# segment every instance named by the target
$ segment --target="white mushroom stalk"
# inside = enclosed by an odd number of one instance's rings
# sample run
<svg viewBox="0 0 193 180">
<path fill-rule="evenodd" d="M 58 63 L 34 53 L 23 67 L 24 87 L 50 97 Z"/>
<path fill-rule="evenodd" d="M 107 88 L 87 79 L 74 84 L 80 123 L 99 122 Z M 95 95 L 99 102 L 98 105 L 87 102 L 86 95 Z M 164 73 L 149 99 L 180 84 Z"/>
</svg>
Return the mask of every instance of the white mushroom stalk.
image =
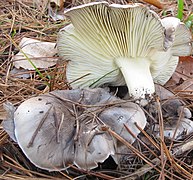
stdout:
<svg viewBox="0 0 193 180">
<path fill-rule="evenodd" d="M 168 51 L 166 50 L 172 51 L 165 42 L 167 39 L 168 32 L 166 32 L 160 18 L 152 11 L 140 4 L 124 5 L 110 5 L 106 2 L 95 2 L 73 8 L 67 11 L 66 14 L 70 19 L 72 23 L 61 30 L 58 37 L 58 45 L 59 55 L 69 62 L 67 68 L 67 78 L 73 88 L 96 87 L 106 84 L 118 86 L 127 84 L 129 90 L 129 94 L 136 99 L 141 98 L 145 98 L 146 94 L 152 94 L 155 90 L 153 80 L 159 76 L 163 67 L 169 63 L 172 67 L 174 63 L 168 62 L 171 58 L 170 53 L 166 59 L 162 59 L 162 53 L 158 58 L 156 53 Z M 170 77 L 173 72 L 168 74 Z M 176 68 L 168 68 L 173 70 Z M 159 60 L 157 61 L 156 56 Z M 174 42 L 172 41 L 170 45 Z"/>
<path fill-rule="evenodd" d="M 150 64 L 148 60 L 149 59 L 134 58 L 136 59 L 122 58 L 118 58 L 116 61 L 117 65 L 119 66 L 122 73 L 125 78 L 125 81 L 128 87 L 128 88 L 130 95 L 136 98 L 145 97 L 145 95 L 150 95 L 155 92 L 154 83 L 151 75 L 150 68 Z M 129 69 L 127 68 L 128 66 L 129 68 Z"/>
</svg>

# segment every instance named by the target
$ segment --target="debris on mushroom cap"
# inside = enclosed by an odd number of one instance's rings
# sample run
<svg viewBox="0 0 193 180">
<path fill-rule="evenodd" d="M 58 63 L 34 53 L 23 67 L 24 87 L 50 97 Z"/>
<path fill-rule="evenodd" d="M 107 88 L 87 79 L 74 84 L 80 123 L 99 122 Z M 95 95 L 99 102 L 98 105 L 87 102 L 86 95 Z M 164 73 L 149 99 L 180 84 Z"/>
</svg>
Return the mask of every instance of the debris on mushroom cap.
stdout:
<svg viewBox="0 0 193 180">
<path fill-rule="evenodd" d="M 141 108 L 136 104 L 131 102 L 126 102 L 128 103 L 123 103 L 113 107 L 107 108 L 99 114 L 99 118 L 106 124 L 115 132 L 118 134 L 128 142 L 132 145 L 136 139 L 130 134 L 126 128 L 128 128 L 136 137 L 140 132 L 141 131 L 137 128 L 136 124 L 143 129 L 145 128 L 147 122 L 146 119 L 145 115 Z M 123 147 L 126 147 L 118 142 L 117 141 L 116 148 L 116 154 L 112 156 L 115 162 L 118 164 L 121 162 L 122 156 L 117 156 L 117 154 L 121 154 Z"/>
<path fill-rule="evenodd" d="M 73 143 L 71 139 L 73 136 L 74 128 L 74 124 L 69 122 L 74 120 L 69 111 L 66 110 L 64 105 L 63 105 L 52 97 L 50 96 L 45 97 L 43 96 L 32 98 L 24 102 L 19 106 L 14 115 L 15 134 L 18 144 L 30 161 L 38 167 L 48 170 L 59 170 L 65 167 L 63 160 L 65 159 L 65 163 L 71 163 L 73 160 Z M 64 134 L 60 133 L 64 131 Z M 68 107 L 68 105 L 65 106 Z"/>
<path fill-rule="evenodd" d="M 165 87 L 156 84 L 155 87 L 156 91 L 156 95 L 160 98 L 161 102 L 160 102 L 163 109 L 163 114 L 164 112 L 163 116 L 164 118 L 167 117 L 175 117 L 179 116 L 178 109 L 179 108 L 183 106 L 184 106 L 184 104 L 182 100 L 180 100 L 180 98 L 175 97 L 174 93 L 173 93 L 165 88 Z M 152 109 L 154 107 L 155 109 L 153 110 L 151 111 L 154 111 L 156 114 L 156 110 L 155 110 L 157 108 L 156 104 L 152 103 L 154 104 L 151 104 Z M 155 115 L 154 117 L 156 117 Z"/>
<path fill-rule="evenodd" d="M 151 67 L 152 77 L 153 75 L 154 81 L 154 82 L 158 83 L 162 85 L 166 83 L 172 75 L 174 72 L 177 66 L 179 59 L 178 55 L 179 56 L 186 56 L 191 55 L 192 49 L 192 43 L 191 45 L 192 40 L 192 36 L 190 31 L 183 22 L 180 22 L 179 18 L 171 17 L 166 17 L 161 20 L 162 23 L 165 29 L 165 39 L 164 44 L 165 50 L 159 51 L 153 54 L 151 58 L 156 64 Z M 165 63 L 163 63 L 163 58 L 165 61 Z"/>
<path fill-rule="evenodd" d="M 109 134 L 102 131 L 101 132 L 100 126 L 99 126 L 95 123 L 90 123 L 89 126 L 85 124 L 80 127 L 85 130 L 80 130 L 79 137 L 76 143 L 75 143 L 77 148 L 75 153 L 74 162 L 75 165 L 82 169 L 92 169 L 98 167 L 98 162 L 104 162 L 110 155 L 114 155 L 115 153 L 115 146 L 113 138 Z M 87 153 L 84 152 L 86 151 Z"/>
<path fill-rule="evenodd" d="M 192 35 L 188 27 L 182 22 L 177 18 L 173 17 L 166 17 L 161 20 L 163 25 L 165 29 L 165 48 L 167 49 L 171 47 L 172 49 L 172 55 L 181 56 L 186 56 L 190 54 L 192 48 L 191 43 L 192 39 Z"/>
<path fill-rule="evenodd" d="M 133 138 L 130 139 L 129 133 L 124 130 L 124 123 L 134 128 L 134 122 L 140 123 L 141 128 L 144 128 L 146 121 L 144 114 L 138 105 L 133 104 L 117 98 L 106 91 L 105 89 L 98 88 L 96 89 L 83 89 L 55 91 L 26 100 L 19 106 L 15 112 L 13 108 L 7 108 L 10 116 L 8 119 L 10 121 L 4 121 L 5 130 L 11 131 L 15 138 L 20 147 L 32 163 L 41 168 L 51 171 L 56 171 L 64 169 L 70 164 L 74 164 L 83 169 L 92 169 L 98 166 L 97 163 L 105 161 L 109 156 L 115 154 L 116 141 L 108 132 L 103 130 L 102 126 L 107 126 L 111 127 L 128 141 L 133 142 Z M 113 112 L 118 109 L 120 112 L 120 116 L 123 116 L 123 120 L 119 120 L 111 116 L 118 116 L 118 112 Z M 140 132 L 135 128 L 131 130 L 137 136 Z M 13 122 L 11 128 L 9 129 L 11 119 Z M 108 120 L 108 119 L 112 119 L 114 124 Z M 122 104 L 119 107 L 118 104 Z M 138 122 L 140 118 L 141 122 Z"/>
<path fill-rule="evenodd" d="M 140 4 L 124 5 L 110 5 L 106 2 L 97 2 L 72 8 L 66 12 L 66 16 L 70 17 L 72 24 L 71 24 L 60 31 L 58 39 L 58 46 L 59 54 L 67 60 L 70 60 L 67 69 L 67 78 L 69 82 L 75 81 L 71 84 L 73 88 L 82 87 L 80 88 L 100 86 L 104 84 L 119 85 L 123 85 L 126 83 L 129 89 L 129 93 L 136 98 L 145 97 L 145 94 L 152 94 L 154 91 L 154 85 L 150 70 L 151 62 L 148 57 L 151 54 L 155 51 L 163 49 L 164 39 L 164 29 L 158 16 L 146 7 Z"/>
</svg>

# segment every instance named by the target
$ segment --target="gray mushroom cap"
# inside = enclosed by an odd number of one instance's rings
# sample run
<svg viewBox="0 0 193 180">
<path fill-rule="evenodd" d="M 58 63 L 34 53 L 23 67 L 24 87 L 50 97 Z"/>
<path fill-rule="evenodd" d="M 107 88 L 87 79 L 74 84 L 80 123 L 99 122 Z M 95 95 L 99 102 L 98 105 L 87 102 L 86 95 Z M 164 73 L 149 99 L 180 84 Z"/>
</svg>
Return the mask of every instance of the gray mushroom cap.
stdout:
<svg viewBox="0 0 193 180">
<path fill-rule="evenodd" d="M 182 27 L 184 34 L 188 34 L 184 24 L 180 23 L 180 25 L 175 26 L 174 34 L 175 38 L 171 41 L 167 38 L 172 34 L 169 30 L 166 25 L 165 21 L 169 21 L 169 19 L 161 20 L 156 13 L 150 10 L 146 7 L 140 4 L 124 5 L 110 5 L 106 2 L 97 2 L 79 6 L 68 10 L 64 13 L 69 17 L 72 23 L 64 28 L 59 32 L 57 45 L 60 56 L 69 61 L 67 67 L 67 79 L 73 88 L 98 87 L 107 84 L 115 86 L 124 85 L 126 84 L 129 90 L 129 94 L 135 98 L 145 98 L 146 94 L 151 94 L 155 92 L 154 81 L 158 83 L 163 84 L 170 78 L 175 69 L 178 62 L 178 55 L 174 51 L 173 45 L 177 47 L 176 44 L 178 38 L 184 39 L 184 35 L 178 32 L 179 27 Z M 192 36 L 187 35 L 190 40 Z"/>
<path fill-rule="evenodd" d="M 189 118 L 193 118 L 190 110 L 185 106 L 185 102 L 177 96 L 172 92 L 161 86 L 156 84 L 155 86 L 156 88 L 156 93 L 160 99 L 160 103 L 162 111 L 162 115 L 164 122 L 164 126 L 163 133 L 165 137 L 169 138 L 173 138 L 177 140 L 181 139 L 193 132 L 193 121 Z M 147 107 L 146 107 L 148 112 L 158 121 L 159 117 L 158 116 L 158 105 L 157 103 L 152 101 L 153 102 L 149 103 Z M 160 126 L 158 122 L 155 123 L 154 130 L 155 136 L 159 137 L 160 135 L 159 130 L 160 132 Z"/>
<path fill-rule="evenodd" d="M 82 169 L 92 169 L 98 166 L 98 163 L 106 160 L 110 155 L 114 155 L 116 151 L 116 141 L 108 132 L 102 130 L 101 126 L 108 126 L 127 140 L 133 142 L 133 138 L 130 139 L 129 133 L 125 131 L 123 123 L 130 124 L 140 121 L 143 129 L 146 123 L 146 119 L 143 112 L 138 105 L 131 104 L 113 96 L 105 90 L 99 88 L 97 89 L 92 89 L 55 91 L 26 100 L 19 106 L 15 112 L 13 107 L 7 108 L 10 115 L 7 121 L 4 121 L 4 127 L 17 142 L 22 150 L 31 162 L 38 167 L 51 171 L 56 171 L 65 169 L 70 164 L 74 164 Z M 124 121 L 116 121 L 114 118 L 114 123 L 110 122 L 109 119 L 113 120 L 114 112 L 118 108 L 120 112 L 120 116 L 123 116 Z M 135 128 L 131 130 L 137 136 L 139 132 Z M 135 108 L 137 116 L 131 118 L 133 115 L 133 108 Z M 126 104 L 119 106 L 116 104 Z M 9 122 L 13 120 L 13 124 Z M 10 131 L 14 131 L 11 134 Z"/>
<path fill-rule="evenodd" d="M 136 124 L 144 129 L 147 123 L 145 115 L 143 111 L 137 104 L 130 102 L 122 104 L 121 105 L 108 108 L 107 107 L 104 111 L 103 110 L 99 116 L 108 126 L 112 128 L 113 132 L 114 131 L 129 142 L 130 143 L 132 144 L 135 140 L 135 139 L 127 130 L 125 126 L 127 126 L 135 135 L 140 133 L 140 130 L 136 127 L 135 123 Z"/>
<path fill-rule="evenodd" d="M 185 137 L 186 137 L 192 133 L 193 133 L 193 121 L 189 119 L 185 118 L 182 118 L 178 124 L 177 125 L 178 119 L 174 119 L 174 120 L 170 122 L 172 124 L 167 124 L 164 126 L 164 130 L 163 132 L 164 136 L 170 139 L 180 140 L 184 138 Z M 159 125 L 157 124 L 156 123 L 154 131 L 157 132 L 157 137 L 160 137 L 159 129 Z"/>
</svg>

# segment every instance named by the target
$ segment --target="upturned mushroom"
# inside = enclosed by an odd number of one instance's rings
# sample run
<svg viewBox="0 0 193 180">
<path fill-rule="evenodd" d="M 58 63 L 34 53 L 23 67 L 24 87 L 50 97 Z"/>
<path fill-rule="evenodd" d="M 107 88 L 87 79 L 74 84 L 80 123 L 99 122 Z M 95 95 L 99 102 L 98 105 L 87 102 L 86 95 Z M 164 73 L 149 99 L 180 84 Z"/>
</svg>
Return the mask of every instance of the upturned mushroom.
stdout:
<svg viewBox="0 0 193 180">
<path fill-rule="evenodd" d="M 175 69 L 178 62 L 178 56 L 190 54 L 191 44 L 191 35 L 183 23 L 176 23 L 175 27 L 171 26 L 166 23 L 171 22 L 166 18 L 161 20 L 156 13 L 150 10 L 145 6 L 140 4 L 122 5 L 112 4 L 110 5 L 106 2 L 94 2 L 69 9 L 64 14 L 71 19 L 71 23 L 65 27 L 59 32 L 57 45 L 60 56 L 69 61 L 67 67 L 67 80 L 73 88 L 98 87 L 108 84 L 114 86 L 124 85 L 126 84 L 129 90 L 129 94 L 136 99 L 145 97 L 155 92 L 154 81 L 163 84 L 170 78 Z M 177 49 L 182 47 L 186 50 L 185 52 Z M 182 41 L 183 38 L 186 37 L 186 42 Z"/>
<path fill-rule="evenodd" d="M 99 162 L 103 162 L 111 155 L 115 155 L 116 151 L 116 140 L 112 137 L 108 131 L 104 131 L 102 127 L 110 128 L 131 143 L 132 143 L 136 140 L 124 129 L 124 124 L 130 127 L 131 131 L 137 136 L 140 132 L 134 125 L 136 123 L 143 129 L 146 124 L 146 118 L 143 111 L 141 109 L 137 104 L 126 102 L 113 96 L 105 90 L 100 88 L 95 89 L 83 89 L 56 91 L 28 99 L 24 102 L 16 109 L 10 104 L 6 104 L 5 107 L 9 115 L 8 119 L 3 122 L 4 128 L 12 138 L 17 142 L 24 153 L 32 163 L 36 165 L 37 167 L 51 171 L 57 171 L 65 169 L 69 165 L 74 164 L 79 168 L 88 170 L 97 167 Z"/>
</svg>

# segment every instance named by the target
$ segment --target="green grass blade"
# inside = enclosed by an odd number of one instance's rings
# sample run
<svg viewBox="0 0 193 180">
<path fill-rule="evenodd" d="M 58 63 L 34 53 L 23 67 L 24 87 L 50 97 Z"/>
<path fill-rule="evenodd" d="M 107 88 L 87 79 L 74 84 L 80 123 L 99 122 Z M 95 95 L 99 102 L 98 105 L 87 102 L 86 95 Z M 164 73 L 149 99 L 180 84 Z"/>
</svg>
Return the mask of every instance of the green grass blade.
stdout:
<svg viewBox="0 0 193 180">
<path fill-rule="evenodd" d="M 45 79 L 41 72 L 39 70 L 31 60 L 26 54 L 15 42 L 10 36 L 9 38 L 13 44 L 18 50 L 19 48 L 19 50 L 24 56 L 28 61 L 34 68 L 35 70 L 39 75 L 41 79 Z M 51 85 L 47 82 L 45 82 L 47 86 L 51 87 L 49 86 Z"/>
<path fill-rule="evenodd" d="M 115 71 L 119 69 L 118 67 L 117 69 L 115 69 L 107 73 L 98 79 L 89 86 L 90 87 L 94 86 L 95 84 L 108 75 Z"/>
<path fill-rule="evenodd" d="M 178 2 L 178 6 L 177 15 L 177 19 L 178 17 L 181 21 L 183 18 L 183 14 L 184 4 L 183 0 L 179 0 L 176 2 Z"/>
</svg>

